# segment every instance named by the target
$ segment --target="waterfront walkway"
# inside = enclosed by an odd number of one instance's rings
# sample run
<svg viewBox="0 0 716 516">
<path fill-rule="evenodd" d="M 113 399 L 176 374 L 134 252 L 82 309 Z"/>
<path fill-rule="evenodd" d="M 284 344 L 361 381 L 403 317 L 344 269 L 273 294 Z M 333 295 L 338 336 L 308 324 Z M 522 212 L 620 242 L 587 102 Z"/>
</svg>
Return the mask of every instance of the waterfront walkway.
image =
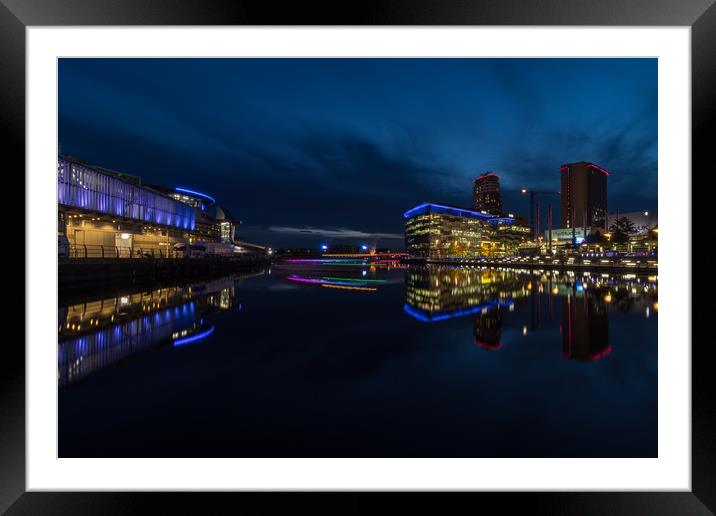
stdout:
<svg viewBox="0 0 716 516">
<path fill-rule="evenodd" d="M 502 259 L 471 259 L 449 260 L 410 258 L 401 260 L 402 263 L 411 264 L 430 264 L 460 266 L 475 266 L 484 267 L 544 270 L 563 270 L 596 271 L 608 273 L 623 273 L 656 274 L 658 270 L 657 257 L 627 257 L 620 259 L 575 259 L 571 261 L 567 259 L 510 258 Z"/>
</svg>

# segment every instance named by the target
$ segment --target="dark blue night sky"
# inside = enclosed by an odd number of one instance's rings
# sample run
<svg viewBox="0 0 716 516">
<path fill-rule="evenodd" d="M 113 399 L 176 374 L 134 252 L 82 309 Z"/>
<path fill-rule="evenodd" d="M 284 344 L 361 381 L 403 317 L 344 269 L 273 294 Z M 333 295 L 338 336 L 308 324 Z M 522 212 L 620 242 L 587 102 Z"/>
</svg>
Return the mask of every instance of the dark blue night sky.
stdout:
<svg viewBox="0 0 716 516">
<path fill-rule="evenodd" d="M 141 176 L 145 183 L 183 186 L 208 192 L 245 222 L 240 237 L 276 247 L 315 246 L 323 242 L 375 242 L 381 247 L 402 248 L 404 210 L 426 201 L 470 207 L 472 178 L 487 170 L 501 174 L 504 209 L 527 214 L 528 200 L 517 192 L 522 188 L 559 190 L 559 164 L 583 160 L 595 162 L 609 171 L 609 208 L 623 212 L 657 208 L 657 59 L 61 59 L 59 66 L 59 137 L 62 152 L 98 165 Z"/>
</svg>

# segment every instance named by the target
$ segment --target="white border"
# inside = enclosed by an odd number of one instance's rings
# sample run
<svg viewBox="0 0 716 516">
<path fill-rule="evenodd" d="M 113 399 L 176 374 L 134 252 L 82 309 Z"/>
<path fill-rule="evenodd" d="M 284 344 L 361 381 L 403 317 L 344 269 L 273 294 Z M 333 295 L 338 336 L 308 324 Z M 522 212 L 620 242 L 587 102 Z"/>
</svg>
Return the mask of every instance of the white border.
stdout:
<svg viewBox="0 0 716 516">
<path fill-rule="evenodd" d="M 28 265 L 27 294 L 27 486 L 28 490 L 204 489 L 305 489 L 624 490 L 690 490 L 690 336 L 690 243 L 690 127 L 690 28 L 484 28 L 468 27 L 410 28 L 155 28 L 62 28 L 30 27 L 27 33 L 27 219 L 26 234 Z M 623 56 L 659 58 L 659 174 L 660 248 L 659 387 L 659 459 L 57 459 L 56 430 L 57 413 L 56 308 L 52 293 L 58 276 L 52 250 L 56 236 L 56 61 L 58 56 L 227 56 L 384 56 L 587 57 Z"/>
</svg>

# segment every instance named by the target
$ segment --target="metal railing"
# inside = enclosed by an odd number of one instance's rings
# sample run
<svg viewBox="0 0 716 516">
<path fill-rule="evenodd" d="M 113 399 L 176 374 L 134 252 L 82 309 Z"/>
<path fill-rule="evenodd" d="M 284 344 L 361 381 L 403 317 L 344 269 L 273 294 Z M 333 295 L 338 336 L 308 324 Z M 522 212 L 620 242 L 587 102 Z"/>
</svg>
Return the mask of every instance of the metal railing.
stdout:
<svg viewBox="0 0 716 516">
<path fill-rule="evenodd" d="M 167 249 L 155 248 L 136 248 L 98 245 L 82 244 L 77 244 L 68 247 L 64 255 L 61 248 L 58 256 L 73 258 L 125 258 L 123 259 L 169 258 L 173 259 L 186 257 L 184 252 Z"/>
</svg>

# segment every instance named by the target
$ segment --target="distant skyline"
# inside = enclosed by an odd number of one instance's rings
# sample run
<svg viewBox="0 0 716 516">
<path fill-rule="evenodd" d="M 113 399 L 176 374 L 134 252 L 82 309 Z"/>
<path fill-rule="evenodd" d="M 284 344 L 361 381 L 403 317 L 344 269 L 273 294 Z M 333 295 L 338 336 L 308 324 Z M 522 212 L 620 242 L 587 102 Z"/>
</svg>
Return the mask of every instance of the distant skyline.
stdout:
<svg viewBox="0 0 716 516">
<path fill-rule="evenodd" d="M 403 248 L 403 212 L 425 201 L 471 207 L 473 178 L 487 170 L 500 174 L 504 210 L 528 215 L 529 203 L 520 188 L 559 191 L 560 164 L 590 160 L 609 171 L 609 212 L 657 211 L 657 59 L 454 59 L 59 59 L 58 123 L 61 152 L 101 166 L 140 176 L 145 183 L 187 187 L 208 193 L 246 223 L 239 228 L 240 238 L 276 247 L 318 246 L 322 243 L 370 243 L 382 247 Z M 559 200 L 544 198 L 552 203 L 559 221 Z"/>
</svg>

